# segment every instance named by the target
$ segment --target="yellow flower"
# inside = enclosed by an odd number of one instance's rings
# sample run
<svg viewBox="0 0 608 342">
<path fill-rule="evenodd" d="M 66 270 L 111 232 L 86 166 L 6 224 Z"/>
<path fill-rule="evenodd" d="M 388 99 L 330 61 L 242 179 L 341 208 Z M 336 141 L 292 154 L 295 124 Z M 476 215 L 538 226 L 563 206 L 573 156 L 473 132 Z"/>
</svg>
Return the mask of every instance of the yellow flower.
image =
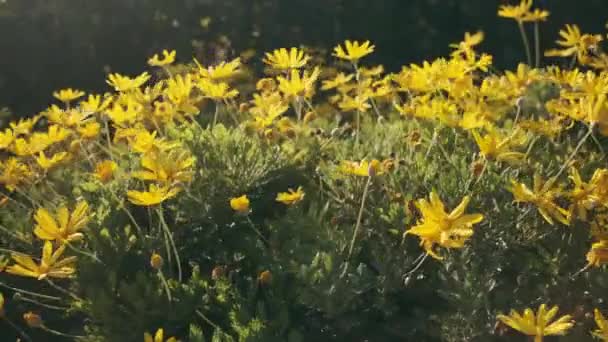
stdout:
<svg viewBox="0 0 608 342">
<path fill-rule="evenodd" d="M 10 122 L 10 126 L 15 136 L 20 135 L 26 135 L 30 133 L 33 127 L 37 122 L 40 118 L 40 116 L 36 116 L 29 119 L 21 119 L 17 122 Z"/>
<path fill-rule="evenodd" d="M 598 338 L 604 341 L 608 341 L 608 321 L 597 308 L 595 309 L 594 310 L 594 318 L 597 325 L 598 329 L 592 332 L 593 335 Z"/>
<path fill-rule="evenodd" d="M 321 88 L 323 90 L 328 90 L 339 87 L 349 82 L 353 79 L 355 75 L 353 74 L 349 74 L 347 75 L 343 73 L 338 73 L 335 78 L 331 80 L 326 80 L 321 83 L 323 84 Z"/>
<path fill-rule="evenodd" d="M 132 149 L 136 152 L 141 153 L 146 153 L 154 151 L 160 151 L 170 149 L 176 146 L 176 143 L 172 142 L 168 142 L 161 138 L 156 138 L 156 131 L 151 133 L 144 129 L 140 129 L 137 133 L 134 138 L 130 140 L 130 145 Z"/>
<path fill-rule="evenodd" d="M 15 190 L 18 186 L 28 181 L 32 174 L 28 166 L 20 162 L 17 158 L 12 157 L 4 162 L 0 161 L 0 168 L 2 171 L 0 174 L 0 184 L 3 184 L 7 189 L 11 191 Z"/>
<path fill-rule="evenodd" d="M 453 53 L 454 56 L 460 53 L 467 54 L 471 52 L 473 48 L 481 43 L 484 39 L 484 35 L 483 31 L 479 31 L 471 35 L 469 32 L 465 32 L 464 40 L 459 43 L 455 44 L 450 44 L 450 47 L 457 49 Z"/>
<path fill-rule="evenodd" d="M 198 113 L 199 111 L 195 104 L 196 104 L 197 100 L 190 96 L 193 89 L 194 89 L 195 85 L 192 80 L 192 76 L 188 73 L 186 76 L 178 75 L 168 80 L 166 86 L 164 93 L 168 99 L 176 108 L 176 109 L 192 115 Z M 169 118 L 175 115 L 175 111 L 169 106 L 163 109 L 160 116 L 163 116 Z M 156 104 L 167 103 L 158 101 L 154 103 L 157 108 L 157 110 L 162 108 Z M 160 113 L 155 112 L 155 116 Z"/>
<path fill-rule="evenodd" d="M 178 341 L 174 336 L 170 338 L 165 341 L 164 338 L 164 333 L 163 329 L 158 329 L 153 338 L 151 334 L 147 333 L 149 332 L 144 333 L 144 342 L 179 342 Z"/>
<path fill-rule="evenodd" d="M 148 60 L 148 64 L 151 66 L 156 66 L 160 67 L 172 64 L 175 60 L 176 56 L 176 52 L 177 51 L 173 50 L 169 52 L 166 49 L 162 51 L 162 58 L 159 58 L 159 54 L 155 54 Z"/>
<path fill-rule="evenodd" d="M 587 221 L 587 211 L 592 209 L 602 202 L 602 197 L 597 192 L 598 186 L 602 183 L 600 183 L 607 175 L 607 169 L 596 169 L 589 182 L 584 182 L 581 177 L 577 169 L 573 167 L 571 168 L 569 177 L 574 183 L 574 188 L 568 193 L 568 197 L 572 200 L 569 209 L 569 213 L 572 218 L 575 214 L 581 221 Z"/>
<path fill-rule="evenodd" d="M 600 241 L 593 243 L 589 251 L 586 256 L 587 261 L 589 266 L 593 266 L 598 267 L 608 264 L 608 240 L 601 239 Z"/>
<path fill-rule="evenodd" d="M 498 16 L 513 19 L 519 22 L 523 22 L 525 17 L 529 16 L 532 5 L 532 0 L 521 0 L 520 4 L 516 5 L 503 5 L 499 7 Z"/>
<path fill-rule="evenodd" d="M 430 193 L 430 202 L 425 199 L 419 199 L 416 203 L 416 207 L 420 210 L 422 217 L 417 224 L 404 233 L 416 235 L 421 239 L 420 243 L 428 255 L 440 260 L 443 259 L 433 249 L 435 244 L 445 248 L 463 248 L 465 243 L 473 234 L 473 225 L 483 220 L 483 215 L 479 214 L 464 214 L 470 198 L 466 195 L 457 207 L 448 214 L 445 210 L 444 205 L 434 191 Z"/>
<path fill-rule="evenodd" d="M 104 96 L 103 101 L 101 95 L 96 95 L 90 94 L 87 99 L 80 102 L 80 107 L 83 111 L 92 113 L 96 112 L 100 112 L 108 108 L 113 98 L 109 96 Z"/>
<path fill-rule="evenodd" d="M 534 336 L 534 342 L 542 342 L 543 336 L 558 335 L 565 335 L 568 330 L 573 327 L 574 323 L 570 315 L 565 315 L 550 323 L 555 317 L 558 311 L 558 305 L 548 310 L 545 304 L 541 304 L 536 314 L 529 308 L 525 309 L 523 315 L 511 309 L 509 316 L 500 314 L 496 317 L 502 322 L 512 328 L 526 335 Z"/>
<path fill-rule="evenodd" d="M 143 106 L 132 99 L 128 99 L 126 104 L 114 103 L 112 107 L 106 112 L 109 117 L 113 122 L 119 126 L 123 126 L 126 124 L 133 124 L 137 120 L 138 116 L 143 110 Z"/>
<path fill-rule="evenodd" d="M 17 264 L 7 267 L 6 272 L 14 275 L 37 278 L 38 280 L 42 280 L 48 277 L 51 278 L 69 278 L 75 271 L 73 265 L 77 257 L 69 257 L 59 260 L 65 250 L 66 246 L 64 245 L 60 246 L 57 250 L 53 251 L 53 244 L 49 241 L 45 241 L 42 251 L 42 257 L 39 265 L 36 264 L 31 257 L 21 254 L 13 253 L 12 258 Z"/>
<path fill-rule="evenodd" d="M 275 69 L 279 70 L 298 69 L 304 67 L 309 60 L 311 56 L 306 55 L 303 50 L 297 48 L 293 47 L 289 50 L 285 48 L 277 49 L 270 53 L 266 53 L 263 61 L 270 66 Z"/>
<path fill-rule="evenodd" d="M 372 107 L 369 102 L 369 97 L 364 94 L 359 95 L 354 96 L 356 97 L 352 97 L 345 95 L 343 96 L 342 100 L 338 103 L 338 107 L 344 111 L 357 111 L 363 113 L 368 112 L 366 111 Z"/>
<path fill-rule="evenodd" d="M 320 71 L 318 67 L 315 67 L 313 71 L 309 75 L 308 71 L 303 71 L 302 75 L 296 68 L 291 70 L 289 78 L 278 76 L 277 81 L 279 82 L 278 89 L 287 97 L 299 97 L 297 96 L 311 97 L 314 89 L 314 84 L 319 77 Z"/>
<path fill-rule="evenodd" d="M 120 92 L 124 92 L 139 88 L 141 86 L 151 77 L 147 72 L 143 72 L 143 73 L 133 78 L 116 73 L 110 74 L 106 82 L 113 87 L 115 91 Z"/>
<path fill-rule="evenodd" d="M 56 216 L 57 220 L 44 208 L 39 208 L 34 217 L 37 224 L 34 230 L 34 234 L 40 239 L 49 241 L 68 242 L 82 240 L 83 234 L 79 232 L 89 221 L 91 217 L 88 213 L 88 204 L 84 201 L 79 201 L 76 205 L 72 213 L 70 214 L 67 207 L 63 206 L 58 209 Z"/>
<path fill-rule="evenodd" d="M 287 192 L 278 193 L 276 199 L 277 202 L 280 202 L 287 205 L 291 205 L 295 204 L 299 202 L 304 198 L 305 194 L 303 191 L 302 186 L 298 187 L 296 191 L 290 188 Z"/>
<path fill-rule="evenodd" d="M 199 69 L 199 73 L 202 78 L 209 79 L 215 81 L 219 81 L 226 80 L 235 76 L 240 72 L 239 68 L 241 64 L 240 62 L 240 58 L 237 58 L 229 62 L 222 62 L 216 66 L 212 66 L 205 68 L 195 59 L 194 60 L 197 65 Z"/>
<path fill-rule="evenodd" d="M 98 136 L 101 129 L 101 125 L 97 122 L 89 122 L 84 125 L 77 128 L 77 130 L 80 135 L 83 139 L 92 139 L 97 137 Z"/>
<path fill-rule="evenodd" d="M 0 132 L 0 150 L 9 148 L 15 140 L 15 136 L 16 137 L 14 133 L 11 129 L 7 128 L 6 128 L 4 132 Z"/>
<path fill-rule="evenodd" d="M 365 177 L 377 175 L 384 173 L 384 170 L 380 161 L 376 159 L 372 159 L 371 161 L 363 160 L 359 162 L 351 161 L 342 161 L 339 169 L 342 173 Z"/>
<path fill-rule="evenodd" d="M 36 159 L 37 164 L 43 169 L 45 170 L 49 170 L 53 168 L 63 161 L 68 156 L 68 152 L 59 152 L 54 154 L 51 158 L 47 158 L 44 153 L 45 152 L 40 152 L 37 158 Z"/>
<path fill-rule="evenodd" d="M 139 206 L 150 206 L 159 204 L 168 199 L 175 197 L 181 190 L 178 188 L 166 186 L 158 186 L 154 184 L 149 184 L 149 190 L 141 192 L 141 191 L 130 190 L 127 192 L 128 200 L 132 203 Z"/>
<path fill-rule="evenodd" d="M 334 56 L 338 58 L 347 60 L 356 63 L 360 59 L 365 56 L 373 52 L 375 47 L 374 45 L 370 45 L 370 41 L 366 41 L 362 43 L 355 41 L 346 40 L 343 46 L 339 45 L 334 48 Z"/>
<path fill-rule="evenodd" d="M 472 131 L 472 135 L 480 150 L 480 154 L 485 158 L 491 160 L 504 161 L 510 163 L 516 163 L 521 161 L 525 157 L 524 153 L 511 151 L 511 148 L 525 144 L 526 136 L 518 135 L 518 131 L 513 132 L 510 136 L 506 137 L 501 136 L 496 130 L 491 130 L 485 136 L 481 137 L 477 131 Z"/>
<path fill-rule="evenodd" d="M 145 170 L 132 173 L 134 177 L 143 180 L 155 181 L 161 184 L 168 185 L 175 185 L 175 183 L 185 183 L 191 181 L 193 176 L 193 172 L 192 168 L 195 160 L 187 150 L 178 149 L 167 152 L 165 151 L 159 151 L 144 154 L 141 158 L 141 165 Z"/>
<path fill-rule="evenodd" d="M 104 160 L 99 162 L 95 165 L 95 169 L 94 176 L 98 179 L 103 183 L 107 183 L 113 178 L 114 172 L 118 166 L 114 161 L 110 160 Z"/>
<path fill-rule="evenodd" d="M 555 43 L 564 49 L 552 49 L 545 52 L 545 56 L 552 57 L 550 56 L 565 57 L 576 55 L 580 63 L 585 63 L 589 61 L 589 52 L 595 48 L 603 40 L 602 35 L 582 34 L 579 27 L 576 25 L 571 25 L 567 24 L 564 29 L 560 30 L 559 33 L 563 40 L 557 40 Z"/>
<path fill-rule="evenodd" d="M 568 226 L 570 222 L 569 212 L 557 205 L 554 201 L 556 197 L 560 194 L 560 190 L 551 188 L 551 180 L 544 183 L 540 175 L 534 174 L 533 189 L 529 189 L 525 184 L 516 182 L 515 180 L 511 180 L 511 185 L 508 189 L 515 197 L 514 201 L 517 202 L 531 203 L 537 206 L 537 210 L 549 224 L 553 225 L 554 223 L 553 218 Z"/>
<path fill-rule="evenodd" d="M 250 210 L 250 202 L 246 195 L 242 195 L 242 196 L 230 199 L 230 204 L 231 208 L 239 213 L 248 213 Z"/>
<path fill-rule="evenodd" d="M 549 11 L 536 8 L 532 11 L 527 13 L 523 18 L 522 21 L 527 22 L 535 22 L 546 21 L 549 16 Z"/>
<path fill-rule="evenodd" d="M 238 90 L 234 89 L 230 89 L 230 87 L 227 83 L 223 82 L 217 83 L 211 81 L 208 79 L 204 78 L 199 81 L 197 85 L 203 94 L 204 97 L 217 101 L 234 98 L 239 94 Z"/>
<path fill-rule="evenodd" d="M 47 140 L 49 144 L 59 143 L 63 141 L 71 134 L 70 131 L 58 125 L 51 125 L 48 129 L 47 134 L 39 136 L 41 140 Z M 32 142 L 37 135 L 33 135 L 31 140 Z"/>
<path fill-rule="evenodd" d="M 70 88 L 66 88 L 68 89 L 64 89 L 54 92 L 53 95 L 55 98 L 65 103 L 68 103 L 81 97 L 85 95 L 84 91 L 77 90 Z"/>
</svg>

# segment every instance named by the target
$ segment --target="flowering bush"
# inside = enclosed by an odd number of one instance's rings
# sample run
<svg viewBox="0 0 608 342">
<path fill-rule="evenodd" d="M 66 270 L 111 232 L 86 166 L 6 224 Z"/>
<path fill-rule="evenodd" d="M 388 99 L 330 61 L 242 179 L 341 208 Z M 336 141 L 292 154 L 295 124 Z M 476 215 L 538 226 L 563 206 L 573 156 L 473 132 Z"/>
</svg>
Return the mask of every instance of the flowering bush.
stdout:
<svg viewBox="0 0 608 342">
<path fill-rule="evenodd" d="M 370 42 L 347 41 L 334 49 L 335 64 L 304 48 L 281 49 L 265 54 L 266 76 L 256 79 L 253 71 L 238 58 L 211 66 L 195 60 L 190 64 L 176 64 L 176 51 L 164 51 L 148 59 L 153 70 L 136 76 L 110 74 L 107 81 L 112 91 L 100 96 L 69 88 L 53 93 L 59 103 L 28 119 L 13 122 L 0 133 L 1 238 L 2 245 L 0 313 L 7 335 L 24 340 L 136 341 L 260 341 L 349 340 L 498 341 L 530 334 L 537 342 L 550 335 L 565 335 L 564 340 L 608 339 L 603 296 L 608 278 L 603 268 L 608 262 L 608 170 L 604 163 L 608 124 L 608 55 L 601 50 L 602 35 L 583 34 L 574 24 L 560 32 L 559 49 L 548 50 L 547 55 L 572 58 L 573 68 L 540 67 L 540 49 L 531 49 L 524 28 L 546 19 L 548 14 L 525 0 L 517 6 L 502 6 L 499 15 L 515 19 L 523 35 L 529 63 L 501 74 L 492 68 L 492 56 L 475 51 L 484 33 L 465 34 L 464 41 L 453 45 L 451 57 L 404 66 L 400 72 L 386 74 L 382 66 L 366 66 L 364 60 L 376 47 Z"/>
</svg>

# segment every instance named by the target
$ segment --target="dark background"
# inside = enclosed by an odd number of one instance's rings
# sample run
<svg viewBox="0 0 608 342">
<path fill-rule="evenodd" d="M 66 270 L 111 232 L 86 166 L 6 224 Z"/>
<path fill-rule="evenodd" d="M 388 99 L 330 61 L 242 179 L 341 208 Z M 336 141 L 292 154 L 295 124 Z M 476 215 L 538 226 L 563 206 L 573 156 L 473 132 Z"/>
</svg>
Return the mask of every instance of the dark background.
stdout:
<svg viewBox="0 0 608 342">
<path fill-rule="evenodd" d="M 177 49 L 179 61 L 190 61 L 192 56 L 221 45 L 226 57 L 234 57 L 244 49 L 254 47 L 258 53 L 257 63 L 262 52 L 281 47 L 288 47 L 302 44 L 330 48 L 345 39 L 369 39 L 377 46 L 376 52 L 366 62 L 383 64 L 390 70 L 397 70 L 401 65 L 445 55 L 449 52 L 448 43 L 460 41 L 465 31 L 485 30 L 486 38 L 481 49 L 494 55 L 498 68 L 512 67 L 525 56 L 517 27 L 513 21 L 496 17 L 498 6 L 510 1 L 488 0 L 0 0 L 0 106 L 7 106 L 16 116 L 38 113 L 52 102 L 51 92 L 60 88 L 74 87 L 89 91 L 101 92 L 108 90 L 104 79 L 109 71 L 132 74 L 145 70 L 147 57 L 163 48 Z M 608 6 L 608 0 L 536 0 L 535 4 L 552 12 L 549 21 L 541 26 L 543 49 L 552 46 L 560 27 L 567 23 L 578 23 L 585 32 L 604 33 Z M 199 23 L 202 17 L 210 17 L 211 21 L 207 29 Z"/>
</svg>

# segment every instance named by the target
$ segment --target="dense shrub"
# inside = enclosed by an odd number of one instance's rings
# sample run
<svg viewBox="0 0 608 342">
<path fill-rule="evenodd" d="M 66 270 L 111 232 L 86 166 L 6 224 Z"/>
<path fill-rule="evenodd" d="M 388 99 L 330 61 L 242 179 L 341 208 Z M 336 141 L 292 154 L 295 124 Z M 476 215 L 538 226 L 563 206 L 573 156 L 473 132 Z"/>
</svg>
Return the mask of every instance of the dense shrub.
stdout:
<svg viewBox="0 0 608 342">
<path fill-rule="evenodd" d="M 549 50 L 546 55 L 572 58 L 573 68 L 532 67 L 540 52 L 529 45 L 529 61 L 513 71 L 497 72 L 490 55 L 476 51 L 484 33 L 466 34 L 463 41 L 452 46 L 451 56 L 404 66 L 400 72 L 387 74 L 381 66 L 367 66 L 365 60 L 376 49 L 369 41 L 338 44 L 331 58 L 315 50 L 297 48 L 276 50 L 264 55 L 265 75 L 261 77 L 239 58 L 212 65 L 197 62 L 177 64 L 175 51 L 164 51 L 147 61 L 153 70 L 134 76 L 111 74 L 106 82 L 113 90 L 101 96 L 67 88 L 54 93 L 57 103 L 37 115 L 11 123 L 0 133 L 2 198 L 0 215 L 2 336 L 8 340 L 81 341 L 294 341 L 503 341 L 563 334 L 563 341 L 591 340 L 591 329 L 599 338 L 608 339 L 604 293 L 606 288 L 608 176 L 604 158 L 608 131 L 608 57 L 601 48 L 602 35 L 582 34 L 575 25 L 560 31 L 559 50 Z M 500 16 L 515 19 L 519 25 L 534 26 L 548 15 L 525 0 L 517 7 L 501 7 Z"/>
</svg>

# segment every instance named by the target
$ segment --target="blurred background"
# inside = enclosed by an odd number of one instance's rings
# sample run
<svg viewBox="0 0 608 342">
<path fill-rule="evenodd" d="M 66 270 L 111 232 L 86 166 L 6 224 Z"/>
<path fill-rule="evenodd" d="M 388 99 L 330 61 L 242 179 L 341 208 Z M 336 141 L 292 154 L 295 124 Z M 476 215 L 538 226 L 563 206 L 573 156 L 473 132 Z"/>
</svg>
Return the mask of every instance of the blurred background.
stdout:
<svg viewBox="0 0 608 342">
<path fill-rule="evenodd" d="M 449 54 L 448 44 L 459 41 L 465 32 L 482 29 L 487 35 L 481 49 L 494 55 L 496 67 L 511 67 L 524 58 L 521 40 L 516 23 L 496 16 L 499 4 L 520 2 L 501 0 L 0 0 L 0 107 L 7 107 L 14 115 L 23 116 L 39 112 L 52 102 L 52 92 L 60 88 L 73 87 L 94 92 L 108 91 L 105 79 L 108 72 L 134 74 L 145 70 L 148 56 L 165 48 L 178 50 L 178 61 L 187 62 L 195 55 L 208 65 L 213 60 L 236 57 L 243 51 L 258 53 L 249 63 L 261 64 L 259 56 L 274 48 L 304 45 L 329 49 L 344 39 L 370 39 L 376 46 L 376 53 L 366 62 L 384 64 L 388 70 L 398 70 L 401 65 Z M 560 27 L 567 23 L 578 23 L 585 32 L 604 33 L 608 0 L 536 0 L 535 4 L 552 12 L 549 21 L 541 26 L 543 50 L 553 45 Z"/>
</svg>

